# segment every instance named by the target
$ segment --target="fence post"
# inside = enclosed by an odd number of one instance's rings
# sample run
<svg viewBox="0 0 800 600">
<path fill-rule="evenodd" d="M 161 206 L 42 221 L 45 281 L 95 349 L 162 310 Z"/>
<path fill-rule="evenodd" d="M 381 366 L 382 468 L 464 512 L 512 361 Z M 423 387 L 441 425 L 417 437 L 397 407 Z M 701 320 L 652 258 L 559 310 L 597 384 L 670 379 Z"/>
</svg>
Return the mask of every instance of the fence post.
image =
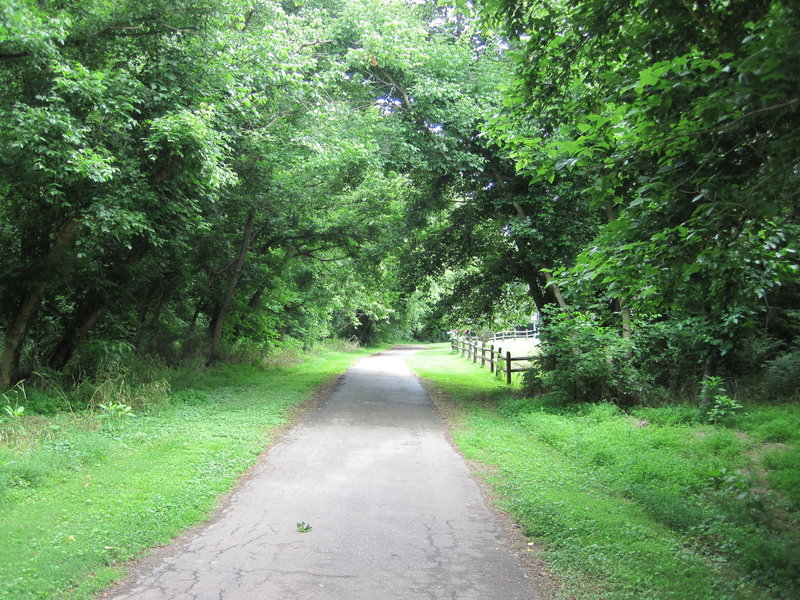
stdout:
<svg viewBox="0 0 800 600">
<path fill-rule="evenodd" d="M 506 383 L 510 385 L 511 383 L 511 353 L 510 351 L 506 353 Z"/>
<path fill-rule="evenodd" d="M 490 372 L 494 374 L 494 345 L 493 343 L 490 347 L 490 357 L 489 361 L 490 365 Z"/>
<path fill-rule="evenodd" d="M 485 342 L 481 341 L 481 367 L 483 368 L 485 365 Z"/>
<path fill-rule="evenodd" d="M 477 363 L 477 359 L 478 343 L 477 338 L 473 343 L 473 363 Z"/>
<path fill-rule="evenodd" d="M 495 368 L 495 377 L 499 376 L 500 372 L 500 368 L 502 357 L 502 347 L 498 347 L 497 356 L 497 362 Z"/>
<path fill-rule="evenodd" d="M 462 359 L 464 357 L 465 347 L 465 342 L 463 338 L 459 340 L 461 341 L 460 342 L 461 355 Z"/>
</svg>

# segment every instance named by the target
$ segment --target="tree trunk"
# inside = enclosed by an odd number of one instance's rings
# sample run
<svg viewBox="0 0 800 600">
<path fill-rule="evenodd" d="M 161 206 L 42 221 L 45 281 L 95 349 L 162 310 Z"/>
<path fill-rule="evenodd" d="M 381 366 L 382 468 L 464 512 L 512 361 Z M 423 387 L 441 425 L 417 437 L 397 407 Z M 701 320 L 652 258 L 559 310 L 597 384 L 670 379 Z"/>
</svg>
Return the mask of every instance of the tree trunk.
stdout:
<svg viewBox="0 0 800 600">
<path fill-rule="evenodd" d="M 194 332 L 196 327 L 197 321 L 202 310 L 203 301 L 202 298 L 197 302 L 196 307 L 187 330 L 187 337 L 190 337 Z"/>
<path fill-rule="evenodd" d="M 213 306 L 211 311 L 210 316 L 208 327 L 208 335 L 212 338 L 217 326 L 217 322 L 219 318 L 221 309 L 221 305 L 218 301 Z"/>
<path fill-rule="evenodd" d="M 630 308 L 622 305 L 620 310 L 622 323 L 622 337 L 627 340 L 632 340 L 632 318 Z M 631 345 L 626 351 L 626 358 L 631 359 L 633 356 L 633 349 Z"/>
<path fill-rule="evenodd" d="M 99 320 L 106 303 L 100 300 L 96 299 L 92 302 L 88 302 L 83 305 L 70 326 L 65 332 L 61 340 L 52 353 L 49 362 L 50 367 L 56 370 L 62 370 L 73 355 L 78 343 L 85 338 L 88 333 L 96 324 Z"/>
<path fill-rule="evenodd" d="M 550 273 L 546 271 L 542 271 L 545 281 L 545 285 L 541 287 L 537 277 L 529 278 L 528 284 L 530 291 L 538 310 L 541 311 L 542 307 L 548 304 L 557 304 L 562 309 L 568 308 L 558 285 L 553 279 Z M 528 216 L 519 202 L 514 201 L 513 205 L 517 214 L 520 218 L 527 219 Z M 524 243 L 528 251 L 533 254 L 530 243 L 527 239 Z M 549 299 L 547 293 L 542 293 L 542 288 L 549 291 Z"/>
<path fill-rule="evenodd" d="M 264 284 L 260 285 L 254 294 L 253 294 L 248 302 L 248 307 L 253 309 L 257 306 L 261 299 L 266 289 L 267 285 L 265 282 Z"/>
<path fill-rule="evenodd" d="M 244 265 L 246 257 L 248 251 L 252 240 L 253 228 L 256 212 L 254 207 L 248 213 L 241 244 L 234 268 L 229 279 L 228 285 L 225 296 L 221 305 L 213 328 L 211 348 L 207 364 L 212 364 L 218 360 L 219 356 L 219 348 L 224 320 L 230 308 Z"/>
<path fill-rule="evenodd" d="M 620 314 L 621 320 L 621 331 L 622 337 L 629 340 L 632 339 L 632 319 L 630 307 L 623 305 L 621 298 L 615 298 L 614 302 Z M 609 200 L 606 200 L 604 205 L 607 222 L 610 223 L 617 218 L 617 213 L 615 208 Z M 632 350 L 628 350 L 625 355 L 628 359 L 632 358 L 633 354 Z"/>
<path fill-rule="evenodd" d="M 545 297 L 542 291 L 538 278 L 531 273 L 525 276 L 526 282 L 528 286 L 530 295 L 536 307 L 537 311 L 541 311 L 546 304 Z"/>
<path fill-rule="evenodd" d="M 0 389 L 10 387 L 18 378 L 19 362 L 24 341 L 30 327 L 41 303 L 45 291 L 55 271 L 65 258 L 67 251 L 77 236 L 80 224 L 76 219 L 70 219 L 59 228 L 56 237 L 45 258 L 43 268 L 23 299 L 6 332 L 3 354 L 0 358 Z"/>
<path fill-rule="evenodd" d="M 630 308 L 622 306 L 621 310 L 622 330 L 622 337 L 626 339 L 632 339 L 632 318 Z"/>
<path fill-rule="evenodd" d="M 547 271 L 543 271 L 546 281 L 558 304 L 561 309 L 566 309 L 568 305 L 565 301 L 558 285 L 553 278 L 551 274 Z"/>
<path fill-rule="evenodd" d="M 65 329 L 60 341 L 51 354 L 48 362 L 51 367 L 59 371 L 63 369 L 74 353 L 80 342 L 84 340 L 100 319 L 106 307 L 115 299 L 112 292 L 118 295 L 121 287 L 129 282 L 132 277 L 131 267 L 145 256 L 147 247 L 143 240 L 139 239 L 130 253 L 123 261 L 115 264 L 109 269 L 107 289 L 97 288 L 89 291 L 84 297 L 69 324 Z"/>
<path fill-rule="evenodd" d="M 258 305 L 266 289 L 267 285 L 266 283 L 259 286 L 255 293 L 251 297 L 247 305 L 249 310 L 243 315 L 234 329 L 234 337 L 238 337 L 241 333 L 245 324 L 246 324 L 248 318 L 252 313 L 253 309 Z"/>
<path fill-rule="evenodd" d="M 157 336 L 158 326 L 163 309 L 173 290 L 172 286 L 165 284 L 161 288 L 157 301 L 154 308 L 149 327 L 150 337 L 148 341 L 148 352 L 155 354 L 159 352 L 159 340 Z"/>
</svg>

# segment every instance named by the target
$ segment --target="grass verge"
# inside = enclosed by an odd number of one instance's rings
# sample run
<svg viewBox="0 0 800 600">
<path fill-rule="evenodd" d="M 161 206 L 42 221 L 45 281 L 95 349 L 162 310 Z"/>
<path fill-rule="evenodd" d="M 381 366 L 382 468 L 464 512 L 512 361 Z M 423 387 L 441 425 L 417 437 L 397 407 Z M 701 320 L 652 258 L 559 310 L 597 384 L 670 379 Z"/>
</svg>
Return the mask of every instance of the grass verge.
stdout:
<svg viewBox="0 0 800 600">
<path fill-rule="evenodd" d="M 265 370 L 247 366 L 226 366 L 204 373 L 195 373 L 190 387 L 166 393 L 158 404 L 139 407 L 134 417 L 104 413 L 105 420 L 90 412 L 18 418 L 5 433 L 12 442 L 0 445 L 0 582 L 0 599 L 41 598 L 72 599 L 91 598 L 125 573 L 125 563 L 143 554 L 148 548 L 168 543 L 182 530 L 206 519 L 220 495 L 230 490 L 240 476 L 259 457 L 278 431 L 319 386 L 371 351 L 320 350 L 299 364 Z"/>
<path fill-rule="evenodd" d="M 542 548 L 546 562 L 564 584 L 561 596 L 585 599 L 701 599 L 800 598 L 800 524 L 798 517 L 800 410 L 794 405 L 753 406 L 726 427 L 700 423 L 698 410 L 689 406 L 644 407 L 625 413 L 612 404 L 587 404 L 577 407 L 554 407 L 523 397 L 440 344 L 409 359 L 412 368 L 446 394 L 454 410 L 453 438 L 468 458 L 490 465 L 487 476 L 501 507 L 523 526 L 525 533 Z"/>
</svg>

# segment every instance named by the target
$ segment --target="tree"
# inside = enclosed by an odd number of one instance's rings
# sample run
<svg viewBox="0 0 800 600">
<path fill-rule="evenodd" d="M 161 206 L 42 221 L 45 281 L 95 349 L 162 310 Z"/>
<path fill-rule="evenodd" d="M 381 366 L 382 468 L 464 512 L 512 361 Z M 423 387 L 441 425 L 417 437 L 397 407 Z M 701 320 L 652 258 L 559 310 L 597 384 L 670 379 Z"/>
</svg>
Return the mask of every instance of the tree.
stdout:
<svg viewBox="0 0 800 600">
<path fill-rule="evenodd" d="M 560 280 L 575 301 L 588 306 L 592 298 L 619 299 L 639 314 L 699 315 L 708 321 L 707 369 L 711 374 L 720 356 L 730 351 L 736 338 L 753 330 L 757 319 L 768 328 L 776 313 L 788 308 L 786 290 L 797 292 L 797 116 L 797 8 L 781 2 L 716 2 L 700 3 L 640 1 L 608 4 L 591 0 L 567 4 L 538 1 L 497 3 L 482 9 L 485 22 L 512 37 L 516 79 L 506 95 L 507 107 L 492 123 L 488 133 L 514 158 L 518 170 L 538 183 L 583 179 L 589 203 L 612 216 Z"/>
</svg>

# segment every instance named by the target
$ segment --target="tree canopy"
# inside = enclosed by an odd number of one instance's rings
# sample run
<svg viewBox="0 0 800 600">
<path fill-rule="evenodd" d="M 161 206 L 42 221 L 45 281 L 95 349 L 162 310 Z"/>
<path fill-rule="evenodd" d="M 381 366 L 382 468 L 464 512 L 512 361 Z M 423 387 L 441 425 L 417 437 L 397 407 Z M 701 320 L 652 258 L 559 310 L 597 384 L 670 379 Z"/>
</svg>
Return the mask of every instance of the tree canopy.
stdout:
<svg viewBox="0 0 800 600">
<path fill-rule="evenodd" d="M 8 0 L 0 6 L 0 321 L 3 332 L 0 387 L 40 372 L 79 374 L 103 361 L 135 352 L 155 354 L 172 363 L 200 353 L 210 363 L 237 348 L 303 344 L 337 333 L 367 339 L 439 335 L 448 327 L 513 326 L 540 310 L 557 331 L 597 327 L 626 349 L 613 362 L 647 372 L 635 389 L 737 367 L 748 352 L 759 369 L 800 362 L 797 346 L 800 288 L 798 201 L 800 130 L 800 15 L 794 3 L 776 1 L 494 0 L 450 6 L 392 0 L 216 0 L 72 2 Z M 683 366 L 665 366 L 656 356 L 681 353 Z"/>
</svg>

